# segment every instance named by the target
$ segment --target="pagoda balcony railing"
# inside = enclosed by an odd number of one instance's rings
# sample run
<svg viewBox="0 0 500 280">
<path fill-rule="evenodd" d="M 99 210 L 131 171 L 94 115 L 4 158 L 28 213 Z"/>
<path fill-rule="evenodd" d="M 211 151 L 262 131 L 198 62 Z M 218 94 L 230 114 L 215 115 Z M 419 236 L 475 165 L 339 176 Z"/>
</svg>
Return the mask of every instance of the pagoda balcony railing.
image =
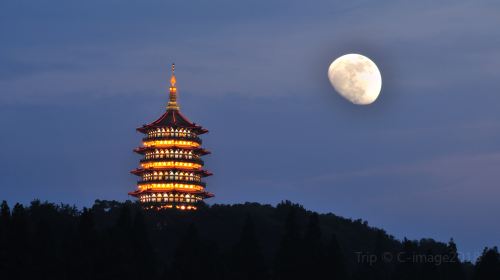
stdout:
<svg viewBox="0 0 500 280">
<path fill-rule="evenodd" d="M 192 141 L 200 144 L 201 146 L 202 142 L 202 139 L 196 136 L 183 136 L 179 135 L 175 136 L 175 133 L 170 134 L 172 135 L 156 136 L 147 136 L 142 139 L 143 141 L 156 140 L 181 140 Z"/>
<path fill-rule="evenodd" d="M 199 160 L 200 158 L 198 155 L 194 154 L 189 154 L 171 153 L 146 153 L 144 156 L 144 160 L 164 159 L 192 159 Z"/>
<path fill-rule="evenodd" d="M 154 156 L 155 157 L 145 158 L 141 160 L 140 159 L 140 163 L 152 162 L 161 161 L 166 161 L 164 160 L 173 161 L 186 162 L 197 163 L 203 165 L 204 165 L 204 161 L 199 158 L 193 157 L 190 158 L 187 156 L 178 155 L 177 157 L 173 155 L 171 155 L 159 154 L 158 157 Z"/>
<path fill-rule="evenodd" d="M 193 132 L 181 131 L 152 131 L 147 134 L 150 137 L 197 137 L 197 134 Z"/>
<path fill-rule="evenodd" d="M 185 184 L 203 186 L 201 187 L 206 187 L 206 183 L 201 181 L 182 180 L 168 179 L 164 179 L 160 180 L 141 180 L 137 181 L 138 186 L 139 185 L 143 184 L 160 183 L 166 183 L 164 184 L 172 183 Z"/>
</svg>

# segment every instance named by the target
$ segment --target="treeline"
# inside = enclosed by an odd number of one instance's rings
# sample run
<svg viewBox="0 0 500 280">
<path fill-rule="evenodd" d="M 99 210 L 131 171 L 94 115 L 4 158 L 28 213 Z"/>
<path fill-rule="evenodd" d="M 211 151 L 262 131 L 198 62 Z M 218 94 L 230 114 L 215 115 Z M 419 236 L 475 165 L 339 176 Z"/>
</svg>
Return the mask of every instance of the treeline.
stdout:
<svg viewBox="0 0 500 280">
<path fill-rule="evenodd" d="M 500 279 L 500 255 L 497 248 L 486 248 L 475 263 L 463 262 L 459 259 L 457 248 L 453 240 L 446 244 L 429 239 L 399 241 L 382 230 L 371 227 L 364 221 L 347 219 L 330 214 L 317 214 L 287 201 L 275 207 L 253 203 L 230 205 L 203 205 L 195 212 L 143 210 L 138 204 L 130 202 L 101 201 L 97 200 L 92 208 L 80 210 L 74 207 L 37 201 L 33 201 L 29 207 L 17 204 L 10 208 L 4 200 L 0 207 L 0 279 L 243 279 L 285 279 L 289 280 L 300 279 L 460 279 L 467 280 Z"/>
</svg>

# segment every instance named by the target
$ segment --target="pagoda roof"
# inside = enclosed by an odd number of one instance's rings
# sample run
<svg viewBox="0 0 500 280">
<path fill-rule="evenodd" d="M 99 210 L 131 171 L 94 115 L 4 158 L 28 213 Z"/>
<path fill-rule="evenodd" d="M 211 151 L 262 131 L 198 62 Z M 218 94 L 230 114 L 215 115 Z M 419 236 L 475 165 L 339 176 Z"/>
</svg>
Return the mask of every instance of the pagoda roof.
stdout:
<svg viewBox="0 0 500 280">
<path fill-rule="evenodd" d="M 186 150 L 192 150 L 200 155 L 206 155 L 211 153 L 211 152 L 202 148 L 198 147 L 182 147 L 174 145 L 173 145 L 167 149 L 169 149 L 176 148 Z M 159 147 L 152 146 L 150 147 L 139 147 L 134 149 L 134 153 L 135 152 L 139 154 L 144 154 L 146 151 L 151 150 L 155 151 L 154 150 L 162 147 Z"/>
<path fill-rule="evenodd" d="M 146 124 L 136 130 L 142 133 L 146 133 L 148 129 L 149 130 L 154 128 L 169 127 L 175 127 L 188 128 L 194 130 L 198 132 L 198 134 L 203 134 L 209 131 L 197 124 L 192 122 L 186 117 L 177 109 L 168 109 L 160 118 L 150 124 Z"/>
</svg>

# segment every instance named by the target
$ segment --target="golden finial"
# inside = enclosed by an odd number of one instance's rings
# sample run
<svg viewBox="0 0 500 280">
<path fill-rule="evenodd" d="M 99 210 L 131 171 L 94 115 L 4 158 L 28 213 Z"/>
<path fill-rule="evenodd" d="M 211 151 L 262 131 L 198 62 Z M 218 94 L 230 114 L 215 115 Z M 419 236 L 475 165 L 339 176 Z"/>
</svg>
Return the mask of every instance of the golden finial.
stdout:
<svg viewBox="0 0 500 280">
<path fill-rule="evenodd" d="M 175 87 L 176 82 L 175 71 L 175 63 L 173 63 L 171 68 L 172 72 L 171 80 L 170 81 L 171 87 Z"/>
<path fill-rule="evenodd" d="M 172 75 L 170 81 L 170 88 L 169 101 L 167 107 L 167 109 L 171 109 L 178 110 L 179 108 L 178 104 L 177 103 L 177 90 L 176 86 L 175 67 L 175 63 L 173 63 L 172 66 Z"/>
</svg>

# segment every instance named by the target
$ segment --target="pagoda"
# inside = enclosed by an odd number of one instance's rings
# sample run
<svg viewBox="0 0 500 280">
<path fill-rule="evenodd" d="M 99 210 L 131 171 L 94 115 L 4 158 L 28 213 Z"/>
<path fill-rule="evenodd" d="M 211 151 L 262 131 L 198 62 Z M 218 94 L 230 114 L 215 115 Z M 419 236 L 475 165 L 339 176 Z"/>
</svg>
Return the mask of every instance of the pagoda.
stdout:
<svg viewBox="0 0 500 280">
<path fill-rule="evenodd" d="M 212 175 L 211 173 L 203 169 L 204 163 L 201 157 L 210 153 L 201 147 L 202 141 L 198 136 L 209 131 L 190 121 L 180 112 L 177 100 L 177 92 L 175 72 L 175 65 L 172 64 L 172 76 L 170 80 L 169 101 L 166 108 L 166 112 L 158 119 L 150 124 L 144 125 L 136 130 L 146 135 L 142 140 L 142 146 L 133 150 L 144 157 L 140 162 L 140 167 L 130 172 L 141 178 L 137 183 L 137 189 L 129 194 L 139 199 L 140 203 L 146 207 L 155 209 L 172 208 L 183 210 L 196 210 L 199 202 L 214 195 L 205 190 L 206 184 L 202 181 L 203 177 Z"/>
</svg>

